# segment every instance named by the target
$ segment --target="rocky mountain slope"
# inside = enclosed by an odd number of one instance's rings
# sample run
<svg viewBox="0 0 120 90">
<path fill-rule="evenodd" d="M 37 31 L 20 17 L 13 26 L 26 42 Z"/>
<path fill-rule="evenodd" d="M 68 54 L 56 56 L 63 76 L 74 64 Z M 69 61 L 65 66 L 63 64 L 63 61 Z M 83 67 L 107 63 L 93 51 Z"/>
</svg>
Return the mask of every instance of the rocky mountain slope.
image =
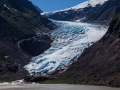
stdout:
<svg viewBox="0 0 120 90">
<path fill-rule="evenodd" d="M 26 72 L 24 71 L 23 66 L 27 64 L 30 60 L 31 59 L 31 55 L 33 56 L 43 52 L 45 50 L 50 47 L 51 41 L 52 43 L 51 37 L 47 34 L 46 33 L 50 30 L 52 30 L 56 28 L 56 24 L 55 26 L 51 21 L 44 17 L 40 15 L 40 13 L 30 1 L 26 0 L 0 0 L 0 81 L 9 81 L 17 79 L 20 79 L 24 77 Z M 41 49 L 34 48 L 34 52 L 32 53 L 31 53 L 33 49 L 32 47 L 38 46 Z M 30 46 L 30 47 L 27 46 L 31 45 Z M 23 50 L 20 49 L 22 48 Z M 38 37 L 39 35 L 39 39 Z M 37 46 L 36 45 L 37 43 Z"/>
<path fill-rule="evenodd" d="M 120 0 L 110 0 L 108 1 L 97 9 L 98 10 L 93 11 L 86 19 L 85 21 L 86 21 L 89 22 L 87 21 L 91 22 L 103 24 L 107 24 L 108 26 L 109 23 L 113 18 L 114 17 L 120 12 Z"/>
<path fill-rule="evenodd" d="M 67 21 L 71 21 L 79 19 L 81 19 L 85 18 L 85 17 L 90 15 L 94 10 L 96 10 L 107 1 L 109 0 L 88 0 L 84 2 L 73 7 L 62 10 L 55 11 L 51 12 L 46 12 L 41 15 L 43 15 L 47 16 L 49 18 L 57 20 Z"/>
</svg>

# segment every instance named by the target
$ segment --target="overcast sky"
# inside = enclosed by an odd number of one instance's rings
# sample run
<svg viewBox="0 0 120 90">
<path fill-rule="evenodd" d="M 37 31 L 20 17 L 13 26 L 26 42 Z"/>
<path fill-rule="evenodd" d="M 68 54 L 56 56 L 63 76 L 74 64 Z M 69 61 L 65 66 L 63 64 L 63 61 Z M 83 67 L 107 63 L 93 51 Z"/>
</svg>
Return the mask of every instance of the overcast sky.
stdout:
<svg viewBox="0 0 120 90">
<path fill-rule="evenodd" d="M 82 2 L 87 1 L 85 0 L 31 0 L 29 1 L 33 2 L 33 4 L 37 5 L 37 6 L 41 8 L 39 9 L 41 9 L 45 12 L 53 11 L 58 10 L 59 10 L 71 7 L 81 3 Z"/>
</svg>

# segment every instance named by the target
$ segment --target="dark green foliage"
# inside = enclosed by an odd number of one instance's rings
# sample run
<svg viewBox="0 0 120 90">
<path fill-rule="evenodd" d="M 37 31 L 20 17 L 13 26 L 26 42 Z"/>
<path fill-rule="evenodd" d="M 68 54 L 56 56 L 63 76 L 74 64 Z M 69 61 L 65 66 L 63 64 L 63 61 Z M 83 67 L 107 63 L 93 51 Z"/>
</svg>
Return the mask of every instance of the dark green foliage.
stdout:
<svg viewBox="0 0 120 90">
<path fill-rule="evenodd" d="M 0 28 L 1 32 L 5 33 L 0 35 L 8 38 L 14 41 L 30 37 L 32 37 L 36 34 L 35 32 L 39 30 L 40 30 L 44 32 L 48 29 L 54 29 L 54 25 L 51 21 L 44 17 L 40 15 L 40 12 L 38 11 L 37 10 L 31 2 L 27 0 L 1 0 L 0 3 Z M 5 34 L 8 32 L 9 32 L 9 34 Z"/>
</svg>

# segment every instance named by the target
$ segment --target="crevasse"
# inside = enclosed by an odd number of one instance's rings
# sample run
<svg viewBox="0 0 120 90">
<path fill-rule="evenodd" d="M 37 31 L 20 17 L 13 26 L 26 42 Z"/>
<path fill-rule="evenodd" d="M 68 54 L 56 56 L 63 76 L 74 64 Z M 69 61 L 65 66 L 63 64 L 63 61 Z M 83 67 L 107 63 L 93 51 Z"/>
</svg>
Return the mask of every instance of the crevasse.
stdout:
<svg viewBox="0 0 120 90">
<path fill-rule="evenodd" d="M 53 20 L 53 21 L 59 28 L 50 32 L 51 35 L 54 39 L 53 43 L 51 44 L 51 48 L 50 48 L 47 50 L 42 54 L 38 56 L 32 58 L 31 62 L 27 65 L 26 64 L 25 69 L 29 71 L 30 74 L 41 74 L 51 72 L 55 70 L 63 67 L 68 66 L 71 64 L 80 56 L 84 49 L 90 46 L 97 41 L 102 38 L 105 33 L 106 33 L 107 29 L 107 28 L 100 25 L 96 25 L 84 23 L 73 22 L 63 21 L 57 21 Z"/>
</svg>

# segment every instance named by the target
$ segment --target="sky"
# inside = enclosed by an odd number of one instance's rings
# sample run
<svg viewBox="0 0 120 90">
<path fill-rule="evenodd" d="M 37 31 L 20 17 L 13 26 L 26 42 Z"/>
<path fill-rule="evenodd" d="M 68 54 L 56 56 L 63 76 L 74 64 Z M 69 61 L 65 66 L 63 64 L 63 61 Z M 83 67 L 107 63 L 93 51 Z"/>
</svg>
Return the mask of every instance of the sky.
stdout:
<svg viewBox="0 0 120 90">
<path fill-rule="evenodd" d="M 38 6 L 43 12 L 48 12 L 58 10 L 60 10 L 72 7 L 73 6 L 77 5 L 87 0 L 28 0 L 30 1 L 34 4 Z"/>
</svg>

